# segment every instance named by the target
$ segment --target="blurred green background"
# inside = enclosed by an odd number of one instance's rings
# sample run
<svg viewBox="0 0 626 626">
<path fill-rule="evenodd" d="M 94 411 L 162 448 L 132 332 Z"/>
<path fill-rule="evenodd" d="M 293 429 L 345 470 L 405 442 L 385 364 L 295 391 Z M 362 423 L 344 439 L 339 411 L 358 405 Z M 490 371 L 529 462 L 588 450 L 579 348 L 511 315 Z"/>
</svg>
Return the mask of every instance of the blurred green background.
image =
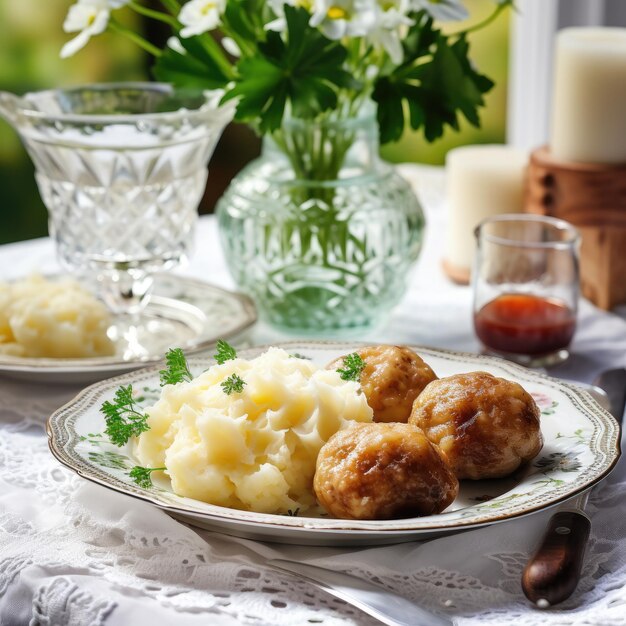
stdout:
<svg viewBox="0 0 626 626">
<path fill-rule="evenodd" d="M 87 47 L 72 58 L 63 61 L 59 57 L 59 50 L 69 37 L 62 31 L 62 24 L 71 0 L 0 0 L 0 89 L 20 94 L 27 91 L 82 83 L 121 80 L 144 80 L 149 78 L 150 58 L 129 42 L 117 36 L 106 33 L 91 40 Z M 504 15 L 486 29 L 471 35 L 472 56 L 479 69 L 495 80 L 496 86 L 487 97 L 487 106 L 482 113 L 483 126 L 480 130 L 463 123 L 461 133 L 449 132 L 436 144 L 428 144 L 418 135 L 408 131 L 398 143 L 386 146 L 382 150 L 383 156 L 393 162 L 411 161 L 433 164 L 442 164 L 449 149 L 462 144 L 504 142 L 507 83 L 509 16 Z M 13 129 L 0 118 L 0 244 L 47 235 L 46 211 L 39 197 L 34 178 L 32 165 Z M 227 129 L 212 160 L 208 187 L 200 212 L 210 212 L 231 178 L 247 162 L 258 154 L 260 142 L 247 128 L 233 125 Z M 147 38 L 162 45 L 168 35 L 158 24 L 142 22 L 136 14 L 126 11 L 119 15 L 128 25 L 143 31 Z M 494 6 L 493 0 L 465 0 L 471 15 L 469 23 L 480 21 L 490 14 Z M 452 31 L 461 28 L 458 23 L 446 27 Z"/>
</svg>

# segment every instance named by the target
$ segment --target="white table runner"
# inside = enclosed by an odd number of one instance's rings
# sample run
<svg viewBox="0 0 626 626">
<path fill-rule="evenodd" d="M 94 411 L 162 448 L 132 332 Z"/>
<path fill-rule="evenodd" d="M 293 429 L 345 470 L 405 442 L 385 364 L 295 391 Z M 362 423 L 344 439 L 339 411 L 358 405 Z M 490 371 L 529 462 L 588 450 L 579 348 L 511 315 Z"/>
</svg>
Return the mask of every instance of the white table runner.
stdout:
<svg viewBox="0 0 626 626">
<path fill-rule="evenodd" d="M 620 462 L 611 477 L 592 493 L 589 509 L 593 525 L 582 581 L 572 598 L 552 611 L 536 611 L 525 599 L 518 584 L 525 561 L 545 528 L 550 512 L 426 542 L 371 549 L 332 549 L 269 545 L 190 529 L 151 506 L 86 482 L 58 464 L 48 452 L 43 425 L 48 414 L 74 395 L 78 388 L 27 384 L 2 378 L 0 382 L 0 625 L 44 625 L 48 626 L 195 625 L 366 625 L 378 623 L 357 610 L 288 575 L 264 567 L 267 557 L 291 558 L 351 572 L 394 590 L 427 608 L 444 610 L 460 625 L 485 624 L 626 625 L 626 463 Z M 479 349 L 471 327 L 470 289 L 451 285 L 442 275 L 439 258 L 445 216 L 441 205 L 442 173 L 436 168 L 403 167 L 422 195 L 428 218 L 426 244 L 405 299 L 386 326 L 370 334 L 369 339 L 474 351 Z M 626 366 L 626 321 L 616 315 L 605 314 L 583 301 L 571 359 L 550 373 L 590 383 L 598 372 L 609 367 Z M 18 277 L 33 271 L 53 271 L 56 266 L 51 241 L 39 240 L 0 248 L 1 278 Z M 201 219 L 198 251 L 185 273 L 232 288 L 219 247 L 214 218 Z M 250 335 L 253 343 L 267 343 L 285 338 L 261 325 Z"/>
</svg>

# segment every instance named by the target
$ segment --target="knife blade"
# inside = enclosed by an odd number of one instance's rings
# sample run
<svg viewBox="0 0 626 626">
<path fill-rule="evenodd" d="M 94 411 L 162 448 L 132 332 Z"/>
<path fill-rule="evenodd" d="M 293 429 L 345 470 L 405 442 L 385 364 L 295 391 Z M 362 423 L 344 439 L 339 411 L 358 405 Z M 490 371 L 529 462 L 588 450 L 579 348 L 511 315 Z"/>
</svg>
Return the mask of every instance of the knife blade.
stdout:
<svg viewBox="0 0 626 626">
<path fill-rule="evenodd" d="M 352 605 L 389 626 L 452 626 L 454 621 L 444 616 L 433 613 L 396 594 L 374 584 L 351 575 L 307 564 L 280 559 L 273 559 L 268 561 L 269 565 L 278 569 L 292 573 L 330 594 Z"/>
<path fill-rule="evenodd" d="M 569 503 L 552 517 L 537 550 L 529 560 L 522 574 L 522 588 L 527 598 L 539 608 L 547 608 L 565 600 L 572 594 L 579 582 L 586 548 L 591 528 L 591 521 L 584 511 L 590 491 L 589 489 Z M 618 368 L 602 372 L 594 383 L 606 392 L 610 405 L 610 412 L 621 426 L 626 405 L 626 368 Z"/>
</svg>

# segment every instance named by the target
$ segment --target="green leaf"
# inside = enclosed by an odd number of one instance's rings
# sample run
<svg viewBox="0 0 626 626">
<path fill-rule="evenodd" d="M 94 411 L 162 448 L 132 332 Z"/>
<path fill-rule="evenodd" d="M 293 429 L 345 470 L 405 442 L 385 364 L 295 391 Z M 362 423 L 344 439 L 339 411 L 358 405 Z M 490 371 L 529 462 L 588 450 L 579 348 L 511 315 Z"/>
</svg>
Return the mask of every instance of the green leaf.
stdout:
<svg viewBox="0 0 626 626">
<path fill-rule="evenodd" d="M 153 486 L 151 474 L 155 471 L 163 471 L 167 469 L 165 467 L 155 468 L 147 468 L 139 466 L 135 466 L 130 470 L 129 475 L 138 486 L 148 489 Z"/>
<path fill-rule="evenodd" d="M 247 383 L 240 377 L 237 374 L 233 374 L 227 378 L 220 384 L 225 394 L 230 395 L 234 393 L 241 393 L 244 387 Z"/>
<path fill-rule="evenodd" d="M 355 352 L 345 356 L 343 359 L 343 367 L 336 370 L 339 373 L 342 380 L 359 382 L 362 372 L 365 367 L 365 362 L 359 354 Z"/>
<path fill-rule="evenodd" d="M 229 344 L 226 341 L 219 339 L 216 344 L 216 353 L 214 356 L 215 361 L 220 365 L 224 363 L 229 360 L 233 360 L 237 358 L 237 354 L 235 349 Z"/>
<path fill-rule="evenodd" d="M 393 141 L 398 141 L 404 132 L 405 122 L 404 100 L 419 102 L 419 91 L 415 91 L 418 88 L 398 82 L 388 77 L 382 77 L 377 80 L 373 91 L 372 98 L 377 104 L 377 115 L 380 132 L 380 141 L 384 144 Z M 415 90 L 412 97 L 409 93 L 411 89 Z M 413 128 L 419 129 L 419 125 Z"/>
<path fill-rule="evenodd" d="M 414 15 L 415 22 L 404 43 L 405 62 L 387 75 L 378 79 L 372 96 L 378 105 L 378 116 L 382 143 L 399 140 L 407 124 L 415 130 L 423 130 L 425 138 L 431 142 L 443 135 L 446 126 L 458 130 L 459 126 L 458 114 L 462 114 L 473 126 L 480 126 L 479 110 L 484 104 L 483 95 L 491 89 L 494 83 L 487 77 L 476 71 L 469 60 L 469 45 L 465 37 L 461 36 L 453 43 L 433 27 L 433 20 L 422 13 Z"/>
<path fill-rule="evenodd" d="M 131 384 L 126 387 L 122 386 L 115 391 L 114 402 L 106 401 L 101 405 L 101 411 L 104 415 L 106 424 L 105 433 L 113 444 L 119 446 L 125 445 L 131 437 L 139 436 L 143 432 L 150 430 L 147 423 L 148 415 L 139 411 L 133 396 L 133 389 Z"/>
<path fill-rule="evenodd" d="M 210 35 L 203 35 L 198 37 L 180 38 L 180 42 L 186 50 L 186 54 L 182 54 L 168 47 L 163 50 L 163 54 L 158 58 L 152 69 L 155 78 L 161 81 L 170 82 L 179 87 L 184 87 L 200 89 L 213 89 L 224 88 L 233 76 L 226 72 L 225 57 L 221 63 L 217 61 L 214 55 L 209 51 L 212 47 L 202 43 L 201 37 L 210 37 Z"/>
<path fill-rule="evenodd" d="M 304 8 L 284 5 L 287 28 L 285 39 L 278 32 L 268 32 L 266 40 L 258 44 L 258 55 L 244 58 L 238 64 L 239 75 L 233 89 L 227 94 L 226 99 L 239 98 L 236 117 L 240 121 L 258 121 L 260 132 L 270 132 L 280 128 L 286 107 L 289 103 L 294 116 L 312 118 L 322 112 L 336 107 L 338 90 L 345 87 L 357 87 L 356 83 L 343 66 L 348 52 L 339 42 L 329 40 L 318 31 L 309 26 L 310 15 Z"/>
<path fill-rule="evenodd" d="M 183 350 L 178 348 L 168 350 L 166 357 L 166 369 L 160 371 L 160 385 L 163 386 L 170 384 L 175 384 L 186 381 L 187 382 L 191 381 L 193 377 L 189 369 Z"/>
<path fill-rule="evenodd" d="M 414 60 L 430 53 L 431 48 L 436 42 L 439 35 L 440 31 L 434 28 L 434 19 L 425 11 L 421 11 L 411 16 L 414 21 L 414 25 L 410 29 L 406 37 L 402 40 L 402 44 L 404 52 L 404 61 L 403 65 L 411 65 Z"/>
<path fill-rule="evenodd" d="M 264 3 L 257 0 L 229 0 L 226 4 L 224 12 L 222 16 L 222 21 L 224 26 L 223 30 L 231 35 L 236 42 L 245 44 L 247 51 L 256 51 L 258 42 L 264 41 L 266 36 L 264 26 Z"/>
</svg>

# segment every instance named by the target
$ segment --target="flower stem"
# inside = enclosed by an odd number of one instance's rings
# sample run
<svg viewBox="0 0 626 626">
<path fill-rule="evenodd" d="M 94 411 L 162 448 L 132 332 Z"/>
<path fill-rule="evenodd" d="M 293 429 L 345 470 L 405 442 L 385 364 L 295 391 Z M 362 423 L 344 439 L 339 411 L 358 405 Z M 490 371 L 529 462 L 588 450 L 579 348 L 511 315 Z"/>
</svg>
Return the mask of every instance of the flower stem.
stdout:
<svg viewBox="0 0 626 626">
<path fill-rule="evenodd" d="M 113 31 L 127 38 L 146 51 L 156 57 L 161 57 L 162 51 L 139 35 L 115 21 L 112 18 L 109 23 L 109 28 Z"/>
<path fill-rule="evenodd" d="M 177 29 L 179 25 L 178 20 L 170 15 L 163 13 L 163 12 L 150 9 L 136 2 L 132 1 L 127 5 L 136 12 L 142 15 L 158 21 L 164 22 Z"/>
<path fill-rule="evenodd" d="M 213 59 L 217 63 L 224 75 L 230 79 L 235 78 L 231 64 L 225 55 L 221 47 L 210 34 L 206 33 L 198 38 L 205 50 Z"/>
<path fill-rule="evenodd" d="M 161 4 L 176 17 L 180 11 L 180 2 L 177 0 L 160 0 Z"/>
<path fill-rule="evenodd" d="M 504 2 L 497 5 L 493 12 L 484 20 L 462 31 L 452 33 L 447 37 L 460 37 L 465 36 L 470 33 L 475 32 L 484 28 L 493 22 L 504 10 L 510 6 L 515 7 L 514 2 Z"/>
</svg>

